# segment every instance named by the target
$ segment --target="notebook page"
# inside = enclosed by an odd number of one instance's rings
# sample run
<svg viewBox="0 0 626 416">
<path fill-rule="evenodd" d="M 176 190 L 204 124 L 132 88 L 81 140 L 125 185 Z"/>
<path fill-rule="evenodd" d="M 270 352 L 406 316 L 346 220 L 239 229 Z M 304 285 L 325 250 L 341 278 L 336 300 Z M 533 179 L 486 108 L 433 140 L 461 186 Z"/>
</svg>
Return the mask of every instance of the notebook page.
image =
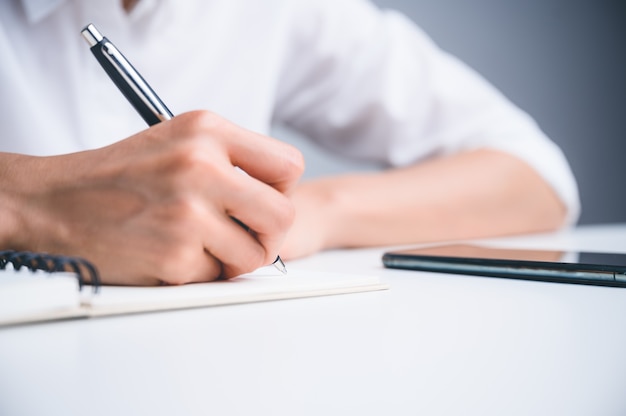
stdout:
<svg viewBox="0 0 626 416">
<path fill-rule="evenodd" d="M 103 286 L 98 294 L 92 295 L 90 290 L 83 290 L 83 302 L 89 309 L 89 316 L 97 316 L 210 306 L 327 295 L 387 289 L 389 287 L 381 283 L 377 277 L 334 273 L 328 273 L 291 269 L 288 275 L 283 275 L 272 268 L 264 268 L 252 273 L 243 275 L 227 281 L 191 284 L 179 286 L 139 287 Z"/>
<path fill-rule="evenodd" d="M 23 268 L 18 271 L 9 267 L 5 270 L 0 270 L 0 325 L 31 322 L 46 319 L 58 319 L 66 317 L 71 317 L 83 314 L 80 309 L 80 300 L 78 279 L 75 274 L 64 272 L 49 273 L 40 271 L 34 272 Z"/>
</svg>

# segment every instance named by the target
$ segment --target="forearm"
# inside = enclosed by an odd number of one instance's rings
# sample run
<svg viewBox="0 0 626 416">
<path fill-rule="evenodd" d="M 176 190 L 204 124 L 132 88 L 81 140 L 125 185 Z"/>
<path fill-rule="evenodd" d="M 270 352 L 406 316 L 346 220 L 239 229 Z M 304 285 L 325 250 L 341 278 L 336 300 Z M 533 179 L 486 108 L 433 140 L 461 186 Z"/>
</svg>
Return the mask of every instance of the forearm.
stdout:
<svg viewBox="0 0 626 416">
<path fill-rule="evenodd" d="M 29 183 L 37 182 L 36 173 L 29 167 L 36 165 L 37 158 L 15 154 L 7 153 L 0 153 L 0 249 L 20 249 L 21 244 L 20 237 L 23 231 L 25 210 L 24 195 Z"/>
<path fill-rule="evenodd" d="M 69 240 L 73 240 L 67 222 L 78 219 L 77 212 L 88 210 L 75 198 L 70 198 L 73 192 L 86 190 L 93 195 L 95 188 L 95 167 L 97 158 L 91 158 L 91 152 L 83 152 L 75 154 L 45 157 L 7 153 L 0 153 L 0 210 L 2 218 L 0 225 L 0 248 L 30 251 L 43 251 L 67 254 Z"/>
<path fill-rule="evenodd" d="M 549 185 L 529 166 L 514 157 L 495 151 L 479 150 L 430 161 L 410 167 L 378 173 L 348 175 L 321 179 L 302 184 L 295 197 L 297 210 L 307 211 L 303 204 L 310 203 L 312 198 L 317 200 L 318 212 L 310 212 L 310 217 L 318 216 L 326 221 L 317 221 L 321 230 L 320 248 L 351 247 L 394 244 L 483 237 L 554 229 L 563 223 L 565 216 L 565 208 Z M 297 215 L 297 224 L 305 220 L 304 216 Z"/>
</svg>

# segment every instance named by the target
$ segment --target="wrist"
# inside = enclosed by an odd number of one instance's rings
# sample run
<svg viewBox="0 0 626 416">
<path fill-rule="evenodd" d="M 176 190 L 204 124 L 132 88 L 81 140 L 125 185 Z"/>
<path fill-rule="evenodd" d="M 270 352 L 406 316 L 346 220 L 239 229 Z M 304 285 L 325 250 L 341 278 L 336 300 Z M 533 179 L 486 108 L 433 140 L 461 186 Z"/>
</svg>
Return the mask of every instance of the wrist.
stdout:
<svg viewBox="0 0 626 416">
<path fill-rule="evenodd" d="M 25 249 L 23 242 L 21 241 L 23 216 L 27 210 L 24 202 L 26 198 L 23 197 L 24 189 L 25 184 L 23 182 L 28 175 L 24 175 L 23 165 L 29 157 L 23 155 L 4 153 L 0 153 L 0 217 L 3 219 L 0 222 L 0 249 Z"/>
<path fill-rule="evenodd" d="M 328 249 L 367 246 L 386 242 L 387 234 L 383 231 L 389 222 L 389 205 L 386 200 L 386 186 L 381 186 L 379 177 L 368 173 L 350 174 L 316 180 L 314 186 L 319 208 L 320 227 L 323 231 L 323 249 Z"/>
<path fill-rule="evenodd" d="M 300 185 L 295 196 L 297 215 L 304 217 L 299 220 L 311 223 L 307 228 L 313 234 L 312 239 L 317 241 L 318 250 L 331 249 L 346 246 L 345 232 L 344 228 L 348 225 L 347 211 L 348 201 L 347 196 L 342 190 L 341 179 L 336 177 L 311 180 Z"/>
</svg>

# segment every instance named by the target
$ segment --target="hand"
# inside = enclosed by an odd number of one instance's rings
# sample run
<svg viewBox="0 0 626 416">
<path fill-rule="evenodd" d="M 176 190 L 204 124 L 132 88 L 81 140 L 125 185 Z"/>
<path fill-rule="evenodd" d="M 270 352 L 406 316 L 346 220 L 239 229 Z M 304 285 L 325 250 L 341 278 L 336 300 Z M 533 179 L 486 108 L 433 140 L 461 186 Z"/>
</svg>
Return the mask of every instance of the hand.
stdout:
<svg viewBox="0 0 626 416">
<path fill-rule="evenodd" d="M 272 263 L 294 218 L 294 210 L 287 195 L 295 185 L 303 169 L 302 156 L 295 148 L 267 137 L 244 130 L 209 112 L 193 112 L 178 116 L 110 146 L 96 150 L 44 158 L 4 154 L 0 173 L 2 204 L 0 208 L 10 220 L 0 227 L 0 242 L 10 248 L 81 256 L 92 261 L 101 272 L 103 281 L 110 284 L 178 284 L 232 277 Z M 231 218 L 244 222 L 252 230 L 248 233 Z M 248 173 L 243 175 L 235 166 Z"/>
<path fill-rule="evenodd" d="M 331 235 L 333 230 L 339 231 L 341 221 L 336 225 L 334 219 L 339 215 L 334 209 L 334 203 L 337 198 L 331 185 L 332 179 L 321 179 L 301 183 L 290 196 L 296 211 L 294 223 L 288 233 L 281 251 L 281 257 L 286 260 L 302 257 L 313 254 L 321 250 L 332 247 Z"/>
</svg>

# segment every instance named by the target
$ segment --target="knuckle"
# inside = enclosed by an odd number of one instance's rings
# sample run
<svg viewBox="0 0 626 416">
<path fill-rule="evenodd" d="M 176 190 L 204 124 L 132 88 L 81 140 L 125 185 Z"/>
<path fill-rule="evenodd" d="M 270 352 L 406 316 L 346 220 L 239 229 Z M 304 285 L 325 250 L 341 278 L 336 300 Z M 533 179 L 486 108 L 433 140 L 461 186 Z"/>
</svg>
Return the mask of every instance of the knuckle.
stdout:
<svg viewBox="0 0 626 416">
<path fill-rule="evenodd" d="M 169 153 L 173 165 L 184 170 L 195 166 L 202 161 L 204 152 L 201 140 L 194 136 L 191 136 L 177 142 Z"/>
<path fill-rule="evenodd" d="M 206 110 L 195 110 L 197 111 L 192 111 L 179 116 L 182 119 L 183 125 L 190 129 L 191 132 L 203 132 L 212 130 L 224 120 L 213 112 Z"/>
<path fill-rule="evenodd" d="M 218 176 L 218 164 L 213 161 L 212 156 L 213 152 L 209 149 L 210 144 L 198 137 L 191 137 L 179 141 L 169 153 L 168 158 L 169 172 L 172 176 L 171 180 L 175 181 L 177 185 L 181 186 L 195 184 L 196 187 L 198 182 L 202 177 L 204 180 Z"/>
<path fill-rule="evenodd" d="M 187 229 L 189 225 L 193 224 L 196 218 L 200 218 L 202 214 L 202 209 L 201 204 L 194 196 L 186 194 L 188 195 L 179 195 L 178 197 L 171 200 L 168 205 L 168 217 L 174 222 L 174 226 L 181 230 Z"/>
<path fill-rule="evenodd" d="M 253 271 L 260 267 L 264 265 L 267 256 L 263 246 L 259 245 L 255 245 L 255 248 L 251 250 L 247 250 L 240 255 L 237 260 L 237 267 L 241 273 L 245 273 Z"/>
<path fill-rule="evenodd" d="M 191 277 L 188 273 L 184 273 L 181 271 L 192 269 L 197 261 L 198 255 L 194 252 L 198 250 L 188 247 L 178 247 L 172 249 L 169 251 L 166 259 L 161 259 L 157 260 L 157 270 L 163 282 L 174 285 L 180 285 L 188 283 L 191 281 Z"/>
<path fill-rule="evenodd" d="M 202 245 L 187 241 L 169 249 L 166 256 L 162 256 L 155 261 L 154 266 L 157 274 L 162 282 L 172 285 L 181 285 L 199 281 L 211 281 L 217 279 L 221 273 L 221 269 L 215 261 L 212 267 L 208 265 L 210 262 L 207 254 Z"/>
<path fill-rule="evenodd" d="M 171 284 L 183 284 L 184 280 L 178 272 L 181 266 L 179 262 L 181 257 L 179 248 L 169 248 L 166 255 L 154 255 L 151 262 L 152 274 L 156 276 L 161 281 Z"/>
</svg>

